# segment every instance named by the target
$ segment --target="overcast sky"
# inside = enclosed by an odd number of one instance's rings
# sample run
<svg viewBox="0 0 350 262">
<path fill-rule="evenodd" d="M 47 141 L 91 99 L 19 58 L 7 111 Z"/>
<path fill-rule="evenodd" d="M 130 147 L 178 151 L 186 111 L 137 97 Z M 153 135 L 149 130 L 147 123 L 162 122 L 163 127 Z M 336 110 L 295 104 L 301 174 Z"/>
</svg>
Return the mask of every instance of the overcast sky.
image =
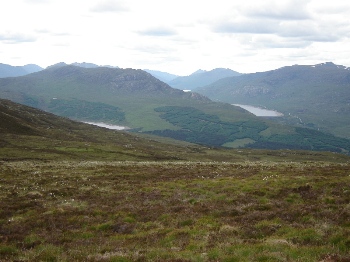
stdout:
<svg viewBox="0 0 350 262">
<path fill-rule="evenodd" d="M 102 65 L 158 70 L 180 75 L 188 75 L 199 69 L 209 70 L 220 67 L 228 68 L 243 73 L 272 70 L 283 66 L 297 64 L 315 64 L 329 61 L 350 67 L 350 1 L 346 0 L 325 1 L 321 0 L 207 0 L 9 0 L 0 2 L 0 64 L 21 65 L 32 63 L 45 67 L 60 62 L 89 62 Z"/>
</svg>

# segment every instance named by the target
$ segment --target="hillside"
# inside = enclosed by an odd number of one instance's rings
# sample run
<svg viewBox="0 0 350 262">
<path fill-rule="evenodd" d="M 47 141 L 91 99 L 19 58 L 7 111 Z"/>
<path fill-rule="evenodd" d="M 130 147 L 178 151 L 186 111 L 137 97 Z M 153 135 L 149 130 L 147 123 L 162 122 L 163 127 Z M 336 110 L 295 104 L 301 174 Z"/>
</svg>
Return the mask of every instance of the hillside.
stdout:
<svg viewBox="0 0 350 262">
<path fill-rule="evenodd" d="M 161 137 L 137 133 L 132 133 L 111 130 L 78 122 L 6 100 L 0 99 L 0 161 L 5 160 L 59 160 L 126 161 L 158 161 L 162 160 L 169 161 L 178 160 L 187 161 L 286 161 L 286 157 L 292 161 L 322 161 L 343 162 L 349 161 L 349 157 L 342 154 L 320 152 L 281 150 L 275 151 L 243 149 L 216 149 Z"/>
<path fill-rule="evenodd" d="M 218 80 L 223 78 L 237 76 L 241 75 L 241 74 L 230 69 L 221 68 L 217 68 L 210 71 L 199 70 L 188 76 L 180 76 L 172 80 L 167 82 L 171 87 L 183 90 L 191 90 L 193 91 L 200 87 L 208 85 Z"/>
<path fill-rule="evenodd" d="M 15 159 L 19 160 L 28 159 L 36 160 L 51 159 L 59 160 L 66 159 L 117 160 L 141 160 L 170 159 L 177 158 L 173 151 L 178 151 L 180 155 L 185 153 L 186 149 L 181 150 L 176 146 L 168 146 L 166 150 L 161 150 L 165 145 L 149 139 L 144 139 L 122 132 L 117 132 L 95 126 L 73 121 L 66 118 L 61 117 L 33 108 L 22 105 L 6 100 L 0 99 L 0 160 L 8 160 Z"/>
<path fill-rule="evenodd" d="M 239 155 L 235 152 L 222 151 L 210 155 L 213 151 L 203 147 L 183 142 L 167 139 L 159 139 L 153 136 L 138 134 L 132 134 L 120 131 L 116 131 L 74 121 L 45 112 L 37 109 L 12 102 L 12 101 L 0 99 L 0 160 L 75 160 L 112 160 L 116 161 L 127 160 L 135 160 L 139 161 L 150 160 L 193 160 L 200 159 L 203 161 L 210 160 L 214 160 L 218 157 L 224 159 L 239 159 L 247 157 L 247 154 Z M 318 158 L 321 154 L 311 156 L 311 159 Z M 326 154 L 320 158 L 327 158 Z"/>
<path fill-rule="evenodd" d="M 244 147 L 274 149 L 293 149 L 316 150 L 342 152 L 346 153 L 350 151 L 350 141 L 320 132 L 307 129 L 284 126 L 257 117 L 240 108 L 227 104 L 214 102 L 201 95 L 172 88 L 149 74 L 141 70 L 98 67 L 99 68 L 84 68 L 70 65 L 49 68 L 23 77 L 0 79 L 0 96 L 4 98 L 77 120 L 93 122 L 104 122 L 129 127 L 134 132 L 174 138 L 183 141 L 212 146 L 221 146 L 233 148 Z"/>
<path fill-rule="evenodd" d="M 343 66 L 336 65 L 332 63 L 325 63 L 311 66 L 298 65 L 285 67 L 276 70 L 265 72 L 245 75 L 223 79 L 205 87 L 195 90 L 200 93 L 209 97 L 214 100 L 218 100 L 230 103 L 251 105 L 265 107 L 276 110 L 283 113 L 285 117 L 276 119 L 286 123 L 313 128 L 317 130 L 325 131 L 343 137 L 350 138 L 350 123 L 349 119 L 350 109 L 350 69 Z"/>
<path fill-rule="evenodd" d="M 42 68 L 36 65 L 32 64 L 30 64 L 22 66 L 13 66 L 5 64 L 1 64 L 0 62 L 0 78 L 11 77 L 21 76 L 36 72 L 40 71 L 43 69 Z"/>
</svg>

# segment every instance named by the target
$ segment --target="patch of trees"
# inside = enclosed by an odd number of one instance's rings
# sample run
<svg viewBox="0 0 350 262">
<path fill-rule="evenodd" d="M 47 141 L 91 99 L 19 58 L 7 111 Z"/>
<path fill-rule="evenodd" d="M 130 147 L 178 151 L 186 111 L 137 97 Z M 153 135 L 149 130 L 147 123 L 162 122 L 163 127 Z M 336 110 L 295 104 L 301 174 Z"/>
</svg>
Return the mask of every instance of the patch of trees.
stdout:
<svg viewBox="0 0 350 262">
<path fill-rule="evenodd" d="M 259 133 L 267 128 L 268 126 L 262 122 L 255 122 L 251 120 L 247 121 L 227 122 L 223 121 L 216 115 L 207 114 L 195 108 L 189 107 L 166 106 L 157 108 L 154 110 L 161 113 L 161 117 L 172 124 L 182 128 L 179 130 L 159 130 L 153 131 L 150 133 L 157 135 L 170 137 L 190 142 L 214 146 L 220 146 L 227 142 L 233 141 L 237 139 L 248 138 L 255 140 L 259 140 L 261 136 Z"/>
<path fill-rule="evenodd" d="M 180 130 L 159 130 L 148 132 L 156 135 L 168 137 L 199 144 L 203 144 L 211 146 L 221 146 L 227 142 L 231 142 L 237 139 L 241 139 L 248 138 L 256 141 L 246 146 L 252 148 L 277 149 L 295 149 L 325 151 L 340 152 L 344 150 L 350 152 L 350 140 L 333 136 L 333 135 L 310 129 L 296 127 L 294 134 L 274 134 L 270 136 L 263 136 L 259 133 L 269 127 L 263 122 L 250 120 L 246 121 L 228 122 L 222 121 L 218 116 L 205 113 L 195 108 L 189 107 L 166 106 L 157 108 L 154 110 L 160 113 L 160 117 L 174 125 L 181 128 Z"/>
<path fill-rule="evenodd" d="M 76 99 L 70 100 L 56 99 L 52 99 L 50 102 L 48 107 L 49 111 L 55 114 L 66 117 L 81 120 L 118 123 L 125 120 L 125 114 L 120 108 L 99 102 L 90 102 Z"/>
</svg>

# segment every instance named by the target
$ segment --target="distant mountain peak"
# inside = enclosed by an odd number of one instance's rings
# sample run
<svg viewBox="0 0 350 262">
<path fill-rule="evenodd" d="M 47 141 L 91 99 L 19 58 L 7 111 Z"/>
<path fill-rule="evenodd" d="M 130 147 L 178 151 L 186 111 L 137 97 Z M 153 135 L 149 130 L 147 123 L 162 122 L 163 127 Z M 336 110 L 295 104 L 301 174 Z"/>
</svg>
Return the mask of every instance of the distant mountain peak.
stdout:
<svg viewBox="0 0 350 262">
<path fill-rule="evenodd" d="M 69 65 L 64 62 L 61 62 L 57 63 L 47 67 L 47 69 L 50 69 L 57 68 L 66 66 Z"/>
<path fill-rule="evenodd" d="M 325 66 L 330 67 L 334 67 L 338 66 L 336 65 L 332 62 L 325 62 L 323 63 L 317 64 L 314 66 L 323 66 L 324 67 Z"/>
<path fill-rule="evenodd" d="M 60 62 L 53 65 L 47 67 L 48 69 L 51 68 L 57 68 L 69 65 L 85 68 L 95 68 L 102 67 L 115 68 L 119 68 L 118 66 L 114 66 L 106 65 L 100 66 L 96 64 L 92 63 L 84 62 L 78 63 L 80 62 L 76 62 L 69 64 L 68 64 L 64 62 Z"/>
<path fill-rule="evenodd" d="M 176 78 L 168 83 L 168 84 L 174 88 L 185 90 L 194 90 L 197 88 L 205 86 L 213 83 L 223 78 L 241 75 L 241 74 L 237 72 L 230 69 L 220 68 L 215 68 L 215 69 L 208 71 L 202 70 L 200 69 L 188 76 L 185 76 Z"/>
<path fill-rule="evenodd" d="M 206 70 L 198 69 L 198 70 L 192 73 L 191 75 L 194 75 L 203 73 L 208 72 Z"/>
<path fill-rule="evenodd" d="M 22 66 L 13 66 L 6 64 L 4 64 L 0 63 L 0 78 L 7 77 L 13 77 L 22 76 L 40 71 L 44 69 L 39 66 L 34 64 L 29 64 Z"/>
</svg>

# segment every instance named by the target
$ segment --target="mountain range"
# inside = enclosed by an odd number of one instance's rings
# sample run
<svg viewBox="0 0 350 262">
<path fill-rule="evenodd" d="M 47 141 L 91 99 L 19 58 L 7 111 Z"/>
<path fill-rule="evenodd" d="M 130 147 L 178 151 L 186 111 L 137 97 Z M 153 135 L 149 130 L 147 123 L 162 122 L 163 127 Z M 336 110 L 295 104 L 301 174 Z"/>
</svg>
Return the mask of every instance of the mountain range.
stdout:
<svg viewBox="0 0 350 262">
<path fill-rule="evenodd" d="M 188 76 L 180 76 L 173 79 L 167 82 L 171 87 L 183 90 L 191 90 L 193 91 L 200 87 L 203 87 L 223 78 L 237 76 L 241 75 L 241 74 L 237 72 L 230 69 L 221 68 L 217 68 L 210 71 L 201 70 L 197 70 L 197 71 Z"/>
<path fill-rule="evenodd" d="M 216 82 L 196 90 L 198 92 L 214 100 L 235 104 L 246 104 L 276 110 L 284 114 L 283 117 L 273 118 L 277 121 L 284 123 L 307 127 L 331 133 L 335 135 L 350 138 L 350 123 L 349 119 L 350 111 L 350 69 L 330 62 L 314 65 L 300 65 L 288 66 L 275 70 L 264 72 L 241 75 L 241 76 L 222 79 Z"/>
<path fill-rule="evenodd" d="M 30 64 L 22 66 L 13 66 L 6 64 L 4 64 L 0 63 L 0 78 L 7 77 L 12 77 L 21 76 L 36 72 L 40 71 L 43 69 L 41 67 L 34 64 Z"/>
<path fill-rule="evenodd" d="M 133 132 L 169 137 L 189 142 L 212 146 L 261 148 L 276 149 L 286 148 L 295 149 L 326 150 L 340 152 L 350 152 L 350 141 L 317 131 L 299 127 L 295 127 L 279 124 L 266 119 L 259 118 L 238 107 L 223 103 L 214 102 L 202 95 L 191 92 L 185 92 L 170 87 L 143 70 L 112 68 L 105 67 L 87 68 L 70 65 L 62 65 L 48 68 L 42 71 L 19 77 L 0 79 L 0 97 L 76 120 L 111 123 L 130 127 Z"/>
</svg>

